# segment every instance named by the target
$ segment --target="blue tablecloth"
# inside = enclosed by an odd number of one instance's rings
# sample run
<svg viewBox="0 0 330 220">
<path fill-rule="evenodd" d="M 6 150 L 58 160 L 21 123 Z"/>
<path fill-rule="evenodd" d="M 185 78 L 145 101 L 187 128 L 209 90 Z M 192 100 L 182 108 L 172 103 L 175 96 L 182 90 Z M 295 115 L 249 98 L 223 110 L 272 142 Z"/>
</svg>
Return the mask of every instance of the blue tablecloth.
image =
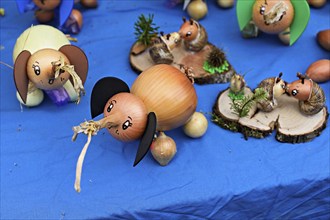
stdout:
<svg viewBox="0 0 330 220">
<path fill-rule="evenodd" d="M 241 134 L 225 130 L 212 123 L 208 114 L 209 126 L 206 135 L 199 139 L 192 139 L 184 135 L 181 127 L 166 133 L 177 142 L 177 154 L 168 166 L 161 168 L 149 153 L 137 167 L 132 167 L 138 142 L 125 143 L 115 140 L 104 130 L 94 136 L 84 162 L 81 194 L 76 193 L 73 187 L 76 162 L 87 136 L 80 135 L 75 143 L 71 141 L 72 127 L 89 118 L 90 92 L 96 81 L 105 76 L 117 76 L 131 85 L 137 76 L 129 66 L 128 56 L 131 45 L 135 41 L 134 24 L 140 14 L 154 14 L 154 22 L 166 33 L 179 30 L 182 16 L 187 16 L 181 5 L 171 8 L 167 7 L 164 1 L 100 1 L 99 7 L 94 10 L 83 10 L 84 25 L 76 44 L 84 50 L 89 60 L 89 74 L 85 86 L 87 93 L 79 105 L 69 104 L 59 108 L 48 99 L 36 108 L 21 108 L 16 98 L 12 69 L 0 64 L 1 117 L 1 219 L 209 219 L 330 219 L 330 167 L 329 142 L 330 134 L 329 123 L 321 135 L 309 143 L 291 144 L 277 142 L 273 135 L 263 139 L 244 139 Z M 244 73 L 248 85 L 253 88 L 263 79 L 284 72 L 283 78 L 289 82 L 295 80 L 297 72 L 304 72 L 311 63 L 319 59 L 329 59 L 329 53 L 319 47 L 315 39 L 317 31 L 330 28 L 330 1 L 322 9 L 312 9 L 309 23 L 301 38 L 291 47 L 284 46 L 274 35 L 262 34 L 259 38 L 247 40 L 242 38 L 239 31 L 235 8 L 225 10 L 218 7 L 215 1 L 207 1 L 209 14 L 201 22 L 209 33 L 209 41 L 225 51 L 228 59 L 237 71 Z M 17 37 L 32 24 L 37 24 L 32 12 L 20 15 L 13 0 L 1 0 L 1 7 L 6 9 L 6 16 L 0 17 L 1 27 L 1 61 L 12 65 L 12 52 Z M 197 111 L 210 112 L 219 92 L 227 88 L 228 84 L 195 85 L 198 96 Z M 330 82 L 320 84 L 327 96 L 326 104 L 329 109 Z"/>
</svg>

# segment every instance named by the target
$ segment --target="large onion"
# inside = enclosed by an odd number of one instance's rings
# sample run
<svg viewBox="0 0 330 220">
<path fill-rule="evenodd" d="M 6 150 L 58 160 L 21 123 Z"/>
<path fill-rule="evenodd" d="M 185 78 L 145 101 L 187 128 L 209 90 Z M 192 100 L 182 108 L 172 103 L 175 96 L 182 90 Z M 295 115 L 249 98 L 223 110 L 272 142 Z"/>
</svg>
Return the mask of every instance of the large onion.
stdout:
<svg viewBox="0 0 330 220">
<path fill-rule="evenodd" d="M 157 119 L 157 130 L 164 131 L 184 125 L 195 111 L 197 103 L 197 96 L 194 88 L 189 79 L 178 69 L 172 66 L 164 64 L 160 64 L 151 67 L 141 73 L 132 85 L 131 92 L 142 99 L 146 106 L 149 112 L 155 112 Z"/>
</svg>

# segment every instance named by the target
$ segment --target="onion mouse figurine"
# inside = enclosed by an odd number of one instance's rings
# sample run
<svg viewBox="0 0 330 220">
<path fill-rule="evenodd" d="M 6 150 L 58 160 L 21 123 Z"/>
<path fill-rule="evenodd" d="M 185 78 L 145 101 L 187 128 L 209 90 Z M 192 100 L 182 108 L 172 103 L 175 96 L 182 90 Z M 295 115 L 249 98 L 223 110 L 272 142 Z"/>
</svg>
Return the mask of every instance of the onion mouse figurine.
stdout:
<svg viewBox="0 0 330 220">
<path fill-rule="evenodd" d="M 312 115 L 316 114 L 322 110 L 325 105 L 325 95 L 323 89 L 315 82 L 304 75 L 297 73 L 297 76 L 299 79 L 293 82 L 288 84 L 286 88 L 287 92 L 287 94 L 299 100 L 299 108 L 301 112 L 307 115 Z"/>
<path fill-rule="evenodd" d="M 81 95 L 84 95 L 84 83 L 86 79 L 88 70 L 88 61 L 86 55 L 79 47 L 71 45 L 66 36 L 60 31 L 48 25 L 37 25 L 29 28 L 23 32 L 17 40 L 15 45 L 13 54 L 14 66 L 14 78 L 17 91 L 17 98 L 22 104 L 30 107 L 39 105 L 43 99 L 43 91 L 49 96 L 54 103 L 60 106 L 69 102 L 75 102 L 79 103 Z M 44 36 L 48 36 L 46 39 Z"/>
<path fill-rule="evenodd" d="M 185 124 L 191 117 L 195 111 L 197 103 L 197 95 L 192 83 L 186 75 L 178 69 L 170 65 L 164 64 L 159 64 L 151 67 L 141 73 L 134 82 L 130 90 L 125 82 L 117 78 L 111 77 L 102 78 L 94 86 L 91 97 L 91 116 L 93 118 L 103 113 L 105 117 L 98 121 L 87 121 L 77 126 L 73 127 L 74 132 L 73 141 L 80 132 L 88 135 L 88 140 L 81 153 L 77 163 L 75 187 L 76 191 L 80 192 L 80 180 L 83 160 L 92 135 L 96 135 L 100 129 L 106 128 L 112 136 L 121 141 L 129 141 L 141 139 L 134 162 L 134 167 L 141 161 L 148 151 L 153 141 L 156 131 L 162 132 L 176 128 Z"/>
<path fill-rule="evenodd" d="M 303 0 L 238 0 L 236 9 L 239 26 L 242 34 L 245 38 L 258 37 L 258 30 L 271 34 L 278 34 L 279 38 L 286 44 L 290 45 L 294 44 L 301 35 L 305 29 L 309 20 L 310 14 L 310 10 L 307 1 Z M 290 40 L 286 40 L 287 37 Z"/>
<path fill-rule="evenodd" d="M 78 10 L 73 8 L 75 3 L 80 1 L 72 0 L 15 0 L 18 7 L 19 12 L 22 13 L 33 10 L 35 10 L 35 17 L 38 21 L 38 22 L 42 24 L 46 24 L 51 23 L 56 25 L 63 31 L 67 33 L 78 34 L 82 28 L 83 18 L 81 12 Z M 97 0 L 81 0 L 80 2 L 84 7 L 89 8 L 97 8 L 98 4 Z M 54 21 L 56 17 L 56 21 Z"/>
</svg>

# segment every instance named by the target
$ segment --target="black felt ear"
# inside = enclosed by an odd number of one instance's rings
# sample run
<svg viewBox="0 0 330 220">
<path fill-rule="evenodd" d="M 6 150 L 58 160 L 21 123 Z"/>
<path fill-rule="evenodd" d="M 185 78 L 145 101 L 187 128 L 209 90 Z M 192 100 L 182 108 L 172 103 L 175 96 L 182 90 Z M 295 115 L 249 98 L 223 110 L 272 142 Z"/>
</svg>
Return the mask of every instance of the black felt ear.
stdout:
<svg viewBox="0 0 330 220">
<path fill-rule="evenodd" d="M 104 107 L 107 101 L 113 96 L 118 93 L 123 92 L 130 92 L 128 85 L 125 82 L 120 79 L 113 77 L 106 77 L 101 79 L 94 85 L 91 96 L 90 109 L 91 107 L 91 114 L 92 118 L 93 118 L 103 113 Z"/>
<path fill-rule="evenodd" d="M 156 116 L 154 112 L 150 112 L 148 115 L 147 125 L 144 133 L 141 140 L 139 145 L 134 163 L 133 167 L 134 166 L 136 166 L 144 157 L 147 153 L 151 145 L 156 131 L 157 121 Z"/>
<path fill-rule="evenodd" d="M 27 95 L 28 91 L 28 87 L 29 81 L 27 74 L 27 64 L 31 54 L 29 51 L 23 50 L 17 57 L 14 64 L 14 79 L 17 90 L 20 96 L 24 103 L 26 103 Z"/>
</svg>

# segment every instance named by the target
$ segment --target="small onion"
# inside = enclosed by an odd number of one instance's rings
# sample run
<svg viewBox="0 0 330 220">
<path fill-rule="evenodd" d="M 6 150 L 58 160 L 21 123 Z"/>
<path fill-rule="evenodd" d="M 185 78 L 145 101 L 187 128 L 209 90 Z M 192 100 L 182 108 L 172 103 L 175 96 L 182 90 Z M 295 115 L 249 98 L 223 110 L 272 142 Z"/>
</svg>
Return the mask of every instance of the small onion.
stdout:
<svg viewBox="0 0 330 220">
<path fill-rule="evenodd" d="M 313 7 L 317 8 L 321 8 L 322 7 L 326 4 L 326 0 L 307 0 L 308 4 Z"/>
<path fill-rule="evenodd" d="M 89 8 L 94 8 L 98 7 L 98 0 L 80 0 L 80 2 L 84 7 Z"/>
<path fill-rule="evenodd" d="M 194 138 L 198 138 L 204 135 L 207 130 L 208 124 L 208 122 L 206 118 L 203 114 L 199 112 L 195 112 L 192 116 L 190 120 L 183 126 L 184 133 L 188 136 Z"/>
<path fill-rule="evenodd" d="M 230 8 L 234 6 L 234 0 L 217 0 L 217 3 L 220 7 L 225 8 Z"/>
<path fill-rule="evenodd" d="M 43 10 L 53 10 L 61 4 L 61 0 L 50 0 L 46 1 L 38 0 L 33 0 L 34 4 L 38 7 Z"/>
<path fill-rule="evenodd" d="M 317 41 L 320 45 L 323 48 L 328 51 L 330 51 L 330 29 L 326 29 L 326 30 L 319 31 L 317 34 Z"/>
<path fill-rule="evenodd" d="M 188 78 L 178 69 L 170 65 L 164 64 L 158 64 L 160 65 L 155 65 L 144 71 L 140 74 L 132 85 L 131 92 L 143 100 L 149 112 L 154 112 L 157 117 L 157 131 L 166 131 L 180 126 L 186 123 L 187 121 L 195 111 L 197 103 L 197 97 L 195 89 Z"/>
<path fill-rule="evenodd" d="M 154 158 L 160 165 L 165 166 L 170 162 L 176 153 L 177 152 L 176 147 L 176 145 L 173 139 L 165 135 L 164 132 L 160 132 L 159 136 L 156 139 L 152 144 L 150 148 L 150 150 Z"/>
<path fill-rule="evenodd" d="M 206 15 L 208 12 L 207 4 L 202 0 L 194 0 L 188 5 L 187 9 L 187 13 L 188 11 L 189 16 L 196 20 L 199 20 L 206 16 Z"/>
</svg>

